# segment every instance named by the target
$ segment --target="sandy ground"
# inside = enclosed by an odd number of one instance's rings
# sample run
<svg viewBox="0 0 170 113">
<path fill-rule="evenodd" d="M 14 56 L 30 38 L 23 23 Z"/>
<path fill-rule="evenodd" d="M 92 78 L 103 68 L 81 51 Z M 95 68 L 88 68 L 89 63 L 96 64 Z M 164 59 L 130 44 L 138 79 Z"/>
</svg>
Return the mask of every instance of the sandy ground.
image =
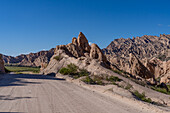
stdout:
<svg viewBox="0 0 170 113">
<path fill-rule="evenodd" d="M 19 75 L 11 74 L 9 75 L 5 75 L 1 76 L 0 81 L 0 113 L 2 112 L 33 113 L 154 113 L 157 111 L 153 111 L 144 106 L 143 107 L 136 105 L 132 104 L 132 102 L 123 100 L 117 97 L 116 98 L 112 98 L 108 96 L 100 94 L 99 92 L 93 91 L 87 88 L 82 87 L 78 85 L 68 82 L 62 79 L 56 78 L 40 75 Z"/>
</svg>

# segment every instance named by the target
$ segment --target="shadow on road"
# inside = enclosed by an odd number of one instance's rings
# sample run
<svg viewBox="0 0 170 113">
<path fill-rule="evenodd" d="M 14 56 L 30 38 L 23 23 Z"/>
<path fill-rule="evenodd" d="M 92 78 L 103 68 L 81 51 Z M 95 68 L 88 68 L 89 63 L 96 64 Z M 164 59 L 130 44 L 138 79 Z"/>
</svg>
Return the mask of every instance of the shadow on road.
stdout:
<svg viewBox="0 0 170 113">
<path fill-rule="evenodd" d="M 1 113 L 25 113 L 23 112 L 0 112 Z"/>
<path fill-rule="evenodd" d="M 12 97 L 9 95 L 6 96 L 0 95 L 0 100 L 11 100 L 24 99 L 29 99 L 33 97 Z"/>
<path fill-rule="evenodd" d="M 28 84 L 41 84 L 41 82 L 29 82 L 28 79 L 35 79 L 35 80 L 39 79 L 44 80 L 42 79 L 47 80 L 64 80 L 66 79 L 57 78 L 50 76 L 40 75 L 24 74 L 3 74 L 5 75 L 1 75 L 0 82 L 0 87 L 11 86 L 24 86 Z"/>
<path fill-rule="evenodd" d="M 1 113 L 26 113 L 24 112 L 0 112 Z"/>
</svg>

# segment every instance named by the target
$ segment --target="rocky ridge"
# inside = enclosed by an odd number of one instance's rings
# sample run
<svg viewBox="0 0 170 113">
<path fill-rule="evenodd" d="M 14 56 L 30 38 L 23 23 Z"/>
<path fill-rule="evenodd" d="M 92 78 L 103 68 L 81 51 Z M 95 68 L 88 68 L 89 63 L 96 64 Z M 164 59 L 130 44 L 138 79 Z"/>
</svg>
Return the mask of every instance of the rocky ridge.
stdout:
<svg viewBox="0 0 170 113">
<path fill-rule="evenodd" d="M 168 35 L 162 34 L 164 35 L 160 35 L 160 37 L 154 36 L 149 36 L 145 35 L 141 37 L 137 37 L 132 39 L 128 38 L 129 39 L 122 39 L 124 38 L 114 40 L 107 48 L 103 49 L 104 54 L 105 54 L 110 62 L 115 65 L 121 70 L 125 71 L 137 77 L 143 77 L 150 80 L 147 81 L 156 81 L 169 83 L 170 81 L 170 71 L 169 69 L 170 65 L 168 60 L 170 59 L 169 53 L 170 45 L 169 47 L 170 41 L 170 35 Z"/>
</svg>

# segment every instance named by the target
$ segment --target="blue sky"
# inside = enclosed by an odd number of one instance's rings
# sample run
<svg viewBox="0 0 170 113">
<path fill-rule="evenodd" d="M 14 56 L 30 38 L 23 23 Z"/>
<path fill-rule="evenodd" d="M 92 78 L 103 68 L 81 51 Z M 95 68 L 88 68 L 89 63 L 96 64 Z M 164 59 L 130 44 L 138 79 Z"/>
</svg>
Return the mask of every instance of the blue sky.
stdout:
<svg viewBox="0 0 170 113">
<path fill-rule="evenodd" d="M 117 38 L 130 38 L 134 36 L 151 35 L 157 35 L 165 33 L 166 34 L 170 34 L 170 6 L 169 8 L 170 0 L 0 0 L 0 53 L 15 56 L 24 53 L 37 52 L 44 49 L 49 50 L 47 49 L 53 48 L 57 45 L 70 43 L 72 38 L 73 37 L 77 37 L 80 31 L 84 33 L 89 41 L 98 44 L 101 48 L 105 48 L 112 41 Z"/>
</svg>

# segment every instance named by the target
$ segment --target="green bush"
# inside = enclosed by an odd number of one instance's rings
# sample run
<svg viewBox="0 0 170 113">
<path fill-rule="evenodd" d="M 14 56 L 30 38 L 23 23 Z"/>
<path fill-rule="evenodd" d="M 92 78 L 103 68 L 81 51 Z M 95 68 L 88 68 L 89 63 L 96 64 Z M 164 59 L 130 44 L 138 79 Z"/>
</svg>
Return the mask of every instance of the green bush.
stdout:
<svg viewBox="0 0 170 113">
<path fill-rule="evenodd" d="M 89 74 L 89 72 L 87 70 L 83 69 L 81 69 L 79 73 L 78 72 L 79 77 L 86 76 L 90 75 Z"/>
<path fill-rule="evenodd" d="M 141 95 L 141 92 L 140 94 L 137 90 L 132 93 L 137 99 L 138 99 L 145 102 L 152 103 L 152 100 L 150 98 L 146 98 L 144 91 Z"/>
<path fill-rule="evenodd" d="M 65 68 L 61 68 L 59 72 L 60 73 L 64 75 L 69 75 L 71 73 L 70 69 L 63 67 Z"/>
<path fill-rule="evenodd" d="M 82 79 L 82 81 L 88 84 L 97 85 L 104 85 L 104 84 L 101 79 L 96 76 L 95 75 L 92 79 L 90 76 L 85 77 L 87 78 Z"/>
<path fill-rule="evenodd" d="M 57 55 L 59 56 L 54 56 L 56 57 L 52 58 L 58 61 L 60 61 L 62 59 L 61 55 Z"/>
<path fill-rule="evenodd" d="M 114 70 L 112 71 L 120 75 L 121 73 L 122 75 L 122 72 L 118 70 Z"/>
<path fill-rule="evenodd" d="M 131 89 L 133 86 L 132 85 L 128 83 L 125 88 L 127 90 Z"/>
<path fill-rule="evenodd" d="M 67 65 L 67 67 L 70 71 L 72 73 L 69 73 L 73 75 L 78 73 L 77 72 L 78 67 L 74 64 L 70 63 L 72 64 Z"/>
<path fill-rule="evenodd" d="M 164 88 L 153 86 L 150 88 L 152 89 L 159 92 L 170 95 L 170 91 L 168 91 Z M 170 85 L 167 85 L 168 89 L 170 89 Z"/>
<path fill-rule="evenodd" d="M 59 72 L 64 75 L 68 75 L 73 78 L 75 79 L 79 78 L 83 76 L 88 76 L 89 74 L 89 72 L 87 70 L 83 69 L 79 69 L 76 65 L 71 63 L 72 64 L 66 65 L 68 66 L 61 69 L 60 70 Z"/>
<path fill-rule="evenodd" d="M 95 84 L 100 85 L 104 85 L 103 81 L 102 83 L 103 78 L 99 76 L 94 76 L 93 80 L 95 81 Z"/>
<path fill-rule="evenodd" d="M 95 81 L 88 76 L 85 78 L 81 80 L 87 84 L 95 84 Z"/>
<path fill-rule="evenodd" d="M 111 77 L 107 77 L 106 80 L 112 82 L 117 82 L 118 81 L 119 82 L 123 80 L 118 78 L 119 77 L 109 76 Z"/>
<path fill-rule="evenodd" d="M 76 75 L 77 73 L 78 66 L 77 68 L 77 66 L 73 64 L 69 64 L 68 66 L 67 64 L 67 68 L 65 67 L 61 68 L 59 72 L 62 74 L 67 75 Z"/>
</svg>

